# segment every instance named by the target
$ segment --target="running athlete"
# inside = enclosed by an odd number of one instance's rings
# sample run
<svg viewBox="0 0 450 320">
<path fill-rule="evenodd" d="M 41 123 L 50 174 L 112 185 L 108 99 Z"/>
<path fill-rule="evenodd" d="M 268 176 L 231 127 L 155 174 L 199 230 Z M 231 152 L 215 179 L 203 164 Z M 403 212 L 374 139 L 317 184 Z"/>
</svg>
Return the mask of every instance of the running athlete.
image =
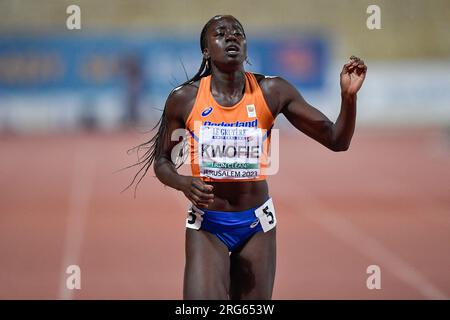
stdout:
<svg viewBox="0 0 450 320">
<path fill-rule="evenodd" d="M 144 175 L 152 164 L 156 175 L 162 183 L 183 192 L 190 203 L 186 220 L 185 264 L 183 299 L 271 299 L 276 267 L 276 222 L 275 207 L 270 196 L 265 173 L 266 165 L 263 160 L 267 153 L 270 131 L 277 116 L 281 113 L 299 130 L 333 151 L 344 151 L 348 149 L 355 127 L 357 93 L 365 78 L 367 68 L 362 60 L 354 56 L 343 67 L 340 77 L 341 95 L 342 99 L 340 113 L 334 124 L 321 112 L 306 102 L 296 88 L 284 79 L 245 72 L 244 66 L 247 56 L 246 35 L 240 22 L 231 15 L 218 15 L 208 21 L 201 32 L 200 43 L 203 59 L 200 69 L 194 77 L 172 91 L 167 99 L 157 133 L 149 142 L 142 144 L 149 149 L 141 162 Z M 171 141 L 171 132 L 184 127 L 189 133 L 192 176 L 180 175 L 171 156 L 173 148 L 180 141 Z"/>
</svg>

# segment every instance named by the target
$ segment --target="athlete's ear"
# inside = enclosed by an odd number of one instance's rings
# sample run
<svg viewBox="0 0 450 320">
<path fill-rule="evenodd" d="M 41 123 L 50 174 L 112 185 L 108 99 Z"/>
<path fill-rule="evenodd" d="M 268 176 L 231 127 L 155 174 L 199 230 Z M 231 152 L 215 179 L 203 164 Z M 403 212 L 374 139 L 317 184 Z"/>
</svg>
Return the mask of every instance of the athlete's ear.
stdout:
<svg viewBox="0 0 450 320">
<path fill-rule="evenodd" d="M 207 48 L 206 47 L 203 51 L 203 55 L 204 59 L 208 60 L 210 58 L 209 53 Z"/>
</svg>

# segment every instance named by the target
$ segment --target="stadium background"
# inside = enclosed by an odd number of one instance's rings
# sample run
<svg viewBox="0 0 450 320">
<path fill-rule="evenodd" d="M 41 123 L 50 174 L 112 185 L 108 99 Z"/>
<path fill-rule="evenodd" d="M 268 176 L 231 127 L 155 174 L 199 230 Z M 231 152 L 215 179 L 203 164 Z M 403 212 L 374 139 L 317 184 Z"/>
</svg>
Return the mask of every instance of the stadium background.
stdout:
<svg viewBox="0 0 450 320">
<path fill-rule="evenodd" d="M 370 71 L 358 98 L 357 130 L 349 152 L 334 154 L 292 128 L 282 116 L 277 119 L 277 127 L 281 130 L 279 175 L 268 178 L 279 216 L 278 265 L 274 299 L 352 299 L 411 298 L 420 299 L 449 298 L 450 294 L 450 196 L 450 126 L 450 3 L 446 1 L 325 1 L 53 1 L 0 0 L 0 298 L 61 299 L 81 298 L 160 299 L 180 299 L 183 267 L 184 213 L 187 203 L 181 194 L 162 186 L 151 173 L 140 186 L 135 200 L 132 191 L 121 193 L 136 171 L 113 172 L 137 160 L 125 151 L 150 137 L 148 132 L 157 121 L 170 89 L 194 74 L 200 65 L 199 34 L 207 20 L 217 14 L 230 13 L 239 19 L 247 32 L 250 62 L 247 70 L 285 77 L 297 86 L 305 99 L 335 121 L 339 111 L 339 71 L 350 55 L 362 56 Z M 81 30 L 66 29 L 66 8 L 74 3 L 81 8 Z M 79 265 L 82 272 L 82 290 L 67 290 L 68 265 Z M 367 266 L 379 265 L 382 273 L 382 290 L 367 289 Z M 381 30 L 369 30 L 366 25 L 368 5 L 375 4 L 381 8 Z"/>
</svg>

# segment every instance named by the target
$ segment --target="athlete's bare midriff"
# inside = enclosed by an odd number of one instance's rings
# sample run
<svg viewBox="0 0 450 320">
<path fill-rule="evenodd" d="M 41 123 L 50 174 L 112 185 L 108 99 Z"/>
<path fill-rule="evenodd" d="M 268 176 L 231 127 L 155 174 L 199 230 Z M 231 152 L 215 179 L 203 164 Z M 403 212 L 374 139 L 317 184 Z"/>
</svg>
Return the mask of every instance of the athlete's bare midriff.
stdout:
<svg viewBox="0 0 450 320">
<path fill-rule="evenodd" d="M 224 211 L 241 211 L 259 206 L 265 202 L 269 196 L 268 185 L 266 180 L 261 181 L 231 182 L 206 182 L 209 184 L 214 185 L 214 201 L 208 208 L 209 210 Z"/>
</svg>

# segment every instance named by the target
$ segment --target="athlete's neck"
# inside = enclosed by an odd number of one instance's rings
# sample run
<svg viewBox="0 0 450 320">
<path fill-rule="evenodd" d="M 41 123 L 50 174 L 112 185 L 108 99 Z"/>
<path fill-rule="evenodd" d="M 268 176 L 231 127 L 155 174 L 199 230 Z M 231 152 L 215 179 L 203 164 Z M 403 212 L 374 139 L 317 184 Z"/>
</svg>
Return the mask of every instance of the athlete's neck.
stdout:
<svg viewBox="0 0 450 320">
<path fill-rule="evenodd" d="M 241 98 L 244 91 L 245 85 L 245 74 L 244 70 L 238 70 L 231 72 L 221 72 L 218 70 L 213 70 L 211 78 L 211 91 L 214 96 L 226 96 L 231 98 L 236 97 Z"/>
</svg>

